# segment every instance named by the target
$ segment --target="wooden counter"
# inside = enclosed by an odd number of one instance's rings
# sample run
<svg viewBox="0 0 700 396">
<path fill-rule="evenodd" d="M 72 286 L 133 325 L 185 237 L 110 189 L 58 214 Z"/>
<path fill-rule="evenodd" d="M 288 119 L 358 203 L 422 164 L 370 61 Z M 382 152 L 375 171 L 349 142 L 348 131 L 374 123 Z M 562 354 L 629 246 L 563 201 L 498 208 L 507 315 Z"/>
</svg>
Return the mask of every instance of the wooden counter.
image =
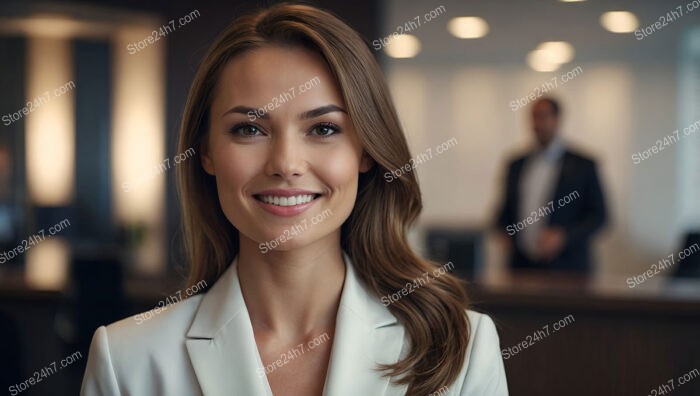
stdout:
<svg viewBox="0 0 700 396">
<path fill-rule="evenodd" d="M 678 377 L 700 368 L 700 281 L 657 279 L 630 289 L 624 278 L 600 281 L 572 276 L 557 276 L 528 273 L 521 273 L 467 285 L 474 309 L 491 315 L 498 327 L 511 396 L 528 395 L 648 395 L 673 378 L 675 383 L 674 395 L 700 395 L 700 374 L 682 386 L 678 384 Z"/>
</svg>

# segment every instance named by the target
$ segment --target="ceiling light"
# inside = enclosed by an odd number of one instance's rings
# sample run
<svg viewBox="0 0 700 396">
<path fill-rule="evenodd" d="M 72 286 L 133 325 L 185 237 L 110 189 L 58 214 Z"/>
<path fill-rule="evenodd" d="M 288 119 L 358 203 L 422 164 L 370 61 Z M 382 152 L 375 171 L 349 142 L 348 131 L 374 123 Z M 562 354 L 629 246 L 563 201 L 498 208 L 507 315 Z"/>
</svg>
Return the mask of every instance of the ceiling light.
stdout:
<svg viewBox="0 0 700 396">
<path fill-rule="evenodd" d="M 404 34 L 393 39 L 386 47 L 386 51 L 389 56 L 393 58 L 411 58 L 416 56 L 420 52 L 421 46 L 420 42 L 417 37 L 408 34 Z"/>
<path fill-rule="evenodd" d="M 541 49 L 537 49 L 530 52 L 527 56 L 527 62 L 530 67 L 534 70 L 540 72 L 549 72 L 557 70 L 560 66 L 560 64 L 552 61 L 549 52 Z"/>
<path fill-rule="evenodd" d="M 573 47 L 570 43 L 563 41 L 548 41 L 540 44 L 536 49 L 545 51 L 549 58 L 550 62 L 560 64 L 566 63 L 570 62 L 573 58 L 575 52 Z"/>
<path fill-rule="evenodd" d="M 610 11 L 601 15 L 600 22 L 603 27 L 609 31 L 615 33 L 629 33 L 635 31 L 638 26 L 638 19 L 633 13 L 626 11 Z"/>
<path fill-rule="evenodd" d="M 484 37 L 488 33 L 489 29 L 488 23 L 483 18 L 470 16 L 468 17 L 457 17 L 450 20 L 448 24 L 448 31 L 457 38 L 466 39 L 472 39 Z"/>
</svg>

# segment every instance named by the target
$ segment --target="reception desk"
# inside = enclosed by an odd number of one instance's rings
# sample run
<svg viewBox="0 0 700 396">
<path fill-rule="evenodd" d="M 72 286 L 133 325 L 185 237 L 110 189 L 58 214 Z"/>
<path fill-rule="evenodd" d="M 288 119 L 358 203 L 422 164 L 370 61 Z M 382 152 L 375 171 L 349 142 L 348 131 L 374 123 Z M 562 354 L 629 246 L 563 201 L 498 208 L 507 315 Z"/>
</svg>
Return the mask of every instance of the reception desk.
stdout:
<svg viewBox="0 0 700 396">
<path fill-rule="evenodd" d="M 658 278 L 631 289 L 625 279 L 596 280 L 571 276 L 519 273 L 497 277 L 487 281 L 470 283 L 468 287 L 473 309 L 488 313 L 494 320 L 499 331 L 502 351 L 509 384 L 510 395 L 655 395 L 673 385 L 672 395 L 700 395 L 700 281 L 663 279 Z"/>
<path fill-rule="evenodd" d="M 684 385 L 678 384 L 678 378 L 700 367 L 700 282 L 654 279 L 631 289 L 624 279 L 600 281 L 571 277 L 520 273 L 467 284 L 473 309 L 490 314 L 498 329 L 511 396 L 574 395 L 652 395 L 652 391 L 674 379 L 673 395 L 700 395 L 700 373 Z M 22 356 L 19 360 L 5 359 L 4 364 L 10 368 L 21 367 L 20 382 L 48 363 L 78 350 L 84 357 L 67 372 L 55 376 L 23 393 L 29 396 L 46 394 L 75 395 L 80 385 L 89 339 L 96 325 L 87 326 L 82 342 L 74 336 L 82 333 L 66 325 L 65 312 L 71 312 L 69 300 L 64 292 L 35 290 L 21 281 L 22 277 L 3 274 L 0 278 L 0 313 L 12 318 L 16 324 Z M 151 309 L 168 293 L 178 289 L 177 282 L 126 279 L 124 292 L 127 302 L 126 312 L 114 312 L 114 304 L 97 300 L 95 308 L 108 314 L 107 322 Z"/>
</svg>

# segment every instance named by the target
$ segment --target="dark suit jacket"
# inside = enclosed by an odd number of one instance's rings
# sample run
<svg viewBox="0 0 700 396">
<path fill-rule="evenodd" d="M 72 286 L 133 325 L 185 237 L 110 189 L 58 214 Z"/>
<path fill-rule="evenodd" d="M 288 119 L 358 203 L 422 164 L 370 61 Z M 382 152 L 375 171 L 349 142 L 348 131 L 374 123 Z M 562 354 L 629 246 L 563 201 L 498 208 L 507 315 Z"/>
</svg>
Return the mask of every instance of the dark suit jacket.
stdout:
<svg viewBox="0 0 700 396">
<path fill-rule="evenodd" d="M 562 226 L 566 231 L 566 243 L 560 255 L 550 262 L 534 262 L 526 257 L 518 246 L 519 231 L 512 236 L 514 241 L 511 261 L 511 265 L 516 268 L 544 268 L 585 271 L 590 268 L 590 254 L 589 241 L 592 235 L 604 225 L 606 218 L 606 211 L 603 193 L 594 161 L 567 149 L 559 161 L 563 161 L 553 197 L 555 211 L 539 219 L 551 226 Z M 526 219 L 519 218 L 518 209 L 520 201 L 520 183 L 524 166 L 528 157 L 524 155 L 510 163 L 507 175 L 504 201 L 497 220 L 499 228 L 506 232 L 506 227 Z M 575 191 L 579 193 L 578 197 L 558 208 L 558 200 Z"/>
</svg>

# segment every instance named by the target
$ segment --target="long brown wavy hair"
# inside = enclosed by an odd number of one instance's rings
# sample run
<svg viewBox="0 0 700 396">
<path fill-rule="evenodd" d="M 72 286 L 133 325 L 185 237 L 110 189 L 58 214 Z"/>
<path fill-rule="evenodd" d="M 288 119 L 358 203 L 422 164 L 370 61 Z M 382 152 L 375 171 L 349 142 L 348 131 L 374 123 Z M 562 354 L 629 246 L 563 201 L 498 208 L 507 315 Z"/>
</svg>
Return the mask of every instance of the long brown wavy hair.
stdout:
<svg viewBox="0 0 700 396">
<path fill-rule="evenodd" d="M 300 46 L 317 52 L 326 62 L 341 91 L 348 113 L 366 153 L 374 159 L 375 165 L 367 172 L 359 175 L 357 199 L 354 209 L 341 227 L 341 244 L 352 260 L 359 277 L 378 298 L 394 293 L 437 268 L 437 264 L 423 259 L 414 253 L 407 242 L 406 233 L 422 209 L 421 194 L 415 173 L 409 172 L 390 183 L 381 177 L 386 171 L 400 168 L 409 162 L 411 156 L 382 72 L 367 43 L 358 33 L 333 14 L 308 5 L 279 4 L 236 19 L 214 42 L 197 71 L 187 100 L 181 127 L 178 153 L 193 148 L 199 156 L 208 132 L 209 111 L 221 69 L 238 54 L 268 45 Z M 462 368 L 470 335 L 469 322 L 465 311 L 468 301 L 462 282 L 448 273 L 435 278 L 387 307 L 405 327 L 410 343 L 410 349 L 403 359 L 396 363 L 376 367 L 398 384 L 408 384 L 408 395 L 425 395 L 454 382 Z M 199 161 L 185 161 L 178 167 L 178 188 L 183 214 L 184 241 L 190 267 L 188 287 L 204 280 L 211 286 L 227 268 L 239 251 L 239 234 L 226 218 L 219 203 L 214 177 L 205 173 Z"/>
</svg>

